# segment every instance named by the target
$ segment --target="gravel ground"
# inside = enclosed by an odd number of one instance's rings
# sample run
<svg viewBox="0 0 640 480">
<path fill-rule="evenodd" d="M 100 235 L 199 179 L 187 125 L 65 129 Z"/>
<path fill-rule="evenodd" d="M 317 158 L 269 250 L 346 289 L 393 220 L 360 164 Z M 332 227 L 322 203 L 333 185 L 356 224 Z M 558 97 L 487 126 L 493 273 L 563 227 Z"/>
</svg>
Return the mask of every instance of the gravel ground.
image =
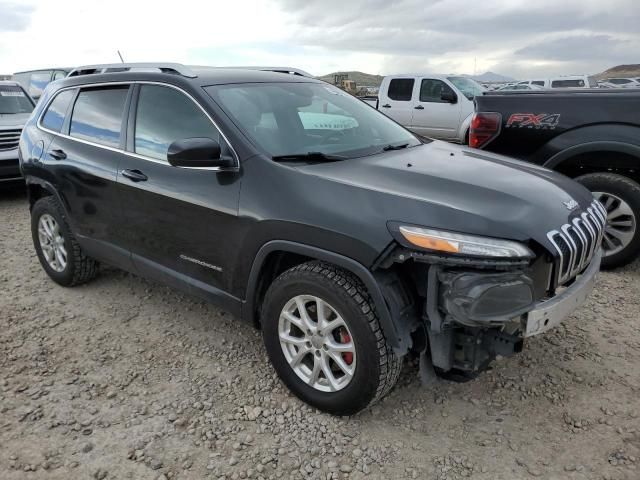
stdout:
<svg viewBox="0 0 640 480">
<path fill-rule="evenodd" d="M 310 408 L 290 395 L 270 368 L 258 331 L 214 307 L 157 284 L 104 266 L 95 282 L 71 290 L 60 287 L 49 280 L 37 261 L 31 241 L 27 202 L 24 193 L 0 193 L 0 479 L 72 479 L 319 478 L 524 479 L 640 479 L 640 307 L 640 264 L 602 275 L 588 304 L 555 330 L 528 342 L 524 354 L 497 362 L 492 370 L 465 384 L 442 381 L 431 387 L 421 387 L 415 360 L 406 360 L 399 384 L 382 403 L 352 418 L 335 418 Z"/>
</svg>

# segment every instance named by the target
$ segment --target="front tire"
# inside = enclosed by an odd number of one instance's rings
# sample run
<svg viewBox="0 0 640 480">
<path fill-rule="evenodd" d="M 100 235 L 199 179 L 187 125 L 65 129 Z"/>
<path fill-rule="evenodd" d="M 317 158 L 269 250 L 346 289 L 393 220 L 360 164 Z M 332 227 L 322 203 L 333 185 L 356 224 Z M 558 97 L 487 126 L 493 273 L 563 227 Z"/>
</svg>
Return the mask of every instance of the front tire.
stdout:
<svg viewBox="0 0 640 480">
<path fill-rule="evenodd" d="M 602 261 L 602 268 L 609 269 L 619 267 L 629 263 L 637 257 L 640 252 L 640 230 L 639 226 L 640 214 L 640 185 L 627 177 L 611 173 L 595 173 L 581 176 L 575 179 L 590 190 L 596 199 L 602 203 L 607 211 L 607 221 L 602 245 L 604 255 Z"/>
<path fill-rule="evenodd" d="M 53 195 L 39 199 L 34 205 L 31 212 L 31 224 L 32 236 L 37 255 L 42 266 L 51 279 L 63 286 L 69 287 L 85 283 L 96 276 L 98 269 L 98 262 L 85 255 L 72 233 L 66 220 L 64 212 Z"/>
<path fill-rule="evenodd" d="M 363 284 L 352 274 L 327 263 L 310 262 L 291 268 L 278 277 L 268 289 L 263 305 L 261 318 L 264 341 L 268 355 L 279 377 L 296 396 L 319 409 L 337 415 L 351 415 L 376 402 L 389 392 L 397 381 L 401 368 L 401 360 L 388 345 L 380 326 L 373 303 Z"/>
</svg>

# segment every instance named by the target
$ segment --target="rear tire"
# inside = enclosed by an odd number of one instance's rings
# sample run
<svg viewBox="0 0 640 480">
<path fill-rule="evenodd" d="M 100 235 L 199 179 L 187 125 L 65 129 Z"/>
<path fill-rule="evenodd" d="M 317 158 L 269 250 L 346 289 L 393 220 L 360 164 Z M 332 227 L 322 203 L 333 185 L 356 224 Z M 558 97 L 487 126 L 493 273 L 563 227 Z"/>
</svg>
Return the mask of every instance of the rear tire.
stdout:
<svg viewBox="0 0 640 480">
<path fill-rule="evenodd" d="M 595 173 L 579 176 L 576 180 L 594 193 L 594 197 L 601 201 L 608 212 L 607 225 L 605 229 L 605 236 L 603 242 L 603 251 L 602 268 L 607 269 L 619 267 L 629 263 L 637 257 L 640 252 L 640 230 L 639 226 L 640 214 L 640 185 L 627 177 L 618 174 L 608 173 Z"/>
<path fill-rule="evenodd" d="M 327 263 L 309 262 L 292 268 L 279 276 L 268 289 L 263 304 L 261 319 L 264 341 L 268 355 L 279 377 L 296 396 L 316 408 L 335 415 L 351 415 L 375 403 L 388 393 L 396 383 L 400 373 L 402 362 L 387 343 L 380 326 L 373 302 L 363 284 L 352 274 Z M 337 363 L 331 345 L 337 345 L 345 351 L 352 347 L 353 354 L 338 353 Z M 316 367 L 327 353 L 328 376 L 324 374 L 324 367 Z M 299 361 L 291 360 L 299 354 L 303 355 Z M 345 325 L 332 330 L 330 325 Z M 338 388 L 334 387 L 330 377 L 336 381 Z M 306 314 L 300 314 L 301 304 Z M 296 342 L 294 347 L 289 347 L 290 342 Z M 340 344 L 340 338 L 346 341 Z M 327 319 L 324 323 L 319 318 Z M 300 325 L 305 331 L 295 326 Z"/>
<path fill-rule="evenodd" d="M 38 200 L 34 205 L 31 212 L 31 226 L 33 242 L 40 262 L 42 266 L 51 279 L 62 286 L 69 287 L 84 283 L 94 278 L 97 274 L 99 265 L 97 261 L 85 255 L 72 233 L 67 222 L 66 217 L 56 198 L 51 195 Z"/>
</svg>

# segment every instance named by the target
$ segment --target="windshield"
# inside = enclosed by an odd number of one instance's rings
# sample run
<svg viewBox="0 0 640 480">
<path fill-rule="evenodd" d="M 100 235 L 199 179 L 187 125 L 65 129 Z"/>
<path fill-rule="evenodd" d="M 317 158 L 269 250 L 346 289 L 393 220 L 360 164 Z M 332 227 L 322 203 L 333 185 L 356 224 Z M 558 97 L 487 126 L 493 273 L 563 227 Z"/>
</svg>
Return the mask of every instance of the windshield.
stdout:
<svg viewBox="0 0 640 480">
<path fill-rule="evenodd" d="M 411 147 L 423 143 L 411 133 L 371 107 L 340 89 L 324 83 L 288 83 L 237 84 L 204 87 L 206 91 L 219 103 L 249 137 L 272 157 L 302 155 L 313 152 L 316 159 L 321 155 L 351 158 L 379 153 L 387 147 Z"/>
<path fill-rule="evenodd" d="M 454 86 L 464 94 L 469 100 L 473 100 L 474 96 L 481 95 L 487 90 L 479 84 L 473 80 L 465 77 L 447 77 L 450 82 L 454 84 Z"/>
<path fill-rule="evenodd" d="M 14 85 L 0 85 L 0 114 L 12 114 L 31 113 L 34 108 L 32 101 L 25 94 L 21 87 Z"/>
</svg>

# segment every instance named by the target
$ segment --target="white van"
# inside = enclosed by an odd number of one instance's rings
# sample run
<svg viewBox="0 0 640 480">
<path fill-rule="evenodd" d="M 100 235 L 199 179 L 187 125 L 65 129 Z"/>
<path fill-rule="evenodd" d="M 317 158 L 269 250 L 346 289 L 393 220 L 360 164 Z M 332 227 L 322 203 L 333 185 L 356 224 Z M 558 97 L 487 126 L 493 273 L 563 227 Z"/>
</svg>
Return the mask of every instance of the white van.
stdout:
<svg viewBox="0 0 640 480">
<path fill-rule="evenodd" d="M 517 85 L 536 85 L 541 87 L 554 89 L 557 88 L 595 88 L 599 87 L 595 78 L 587 75 L 571 75 L 569 76 L 561 76 L 544 79 L 537 78 L 539 79 L 526 80 L 518 82 Z"/>
<path fill-rule="evenodd" d="M 391 75 L 383 79 L 377 100 L 365 100 L 399 123 L 415 133 L 429 137 L 463 143 L 467 143 L 467 134 L 474 109 L 474 97 L 483 93 L 486 89 L 470 78 L 454 75 Z"/>
</svg>

